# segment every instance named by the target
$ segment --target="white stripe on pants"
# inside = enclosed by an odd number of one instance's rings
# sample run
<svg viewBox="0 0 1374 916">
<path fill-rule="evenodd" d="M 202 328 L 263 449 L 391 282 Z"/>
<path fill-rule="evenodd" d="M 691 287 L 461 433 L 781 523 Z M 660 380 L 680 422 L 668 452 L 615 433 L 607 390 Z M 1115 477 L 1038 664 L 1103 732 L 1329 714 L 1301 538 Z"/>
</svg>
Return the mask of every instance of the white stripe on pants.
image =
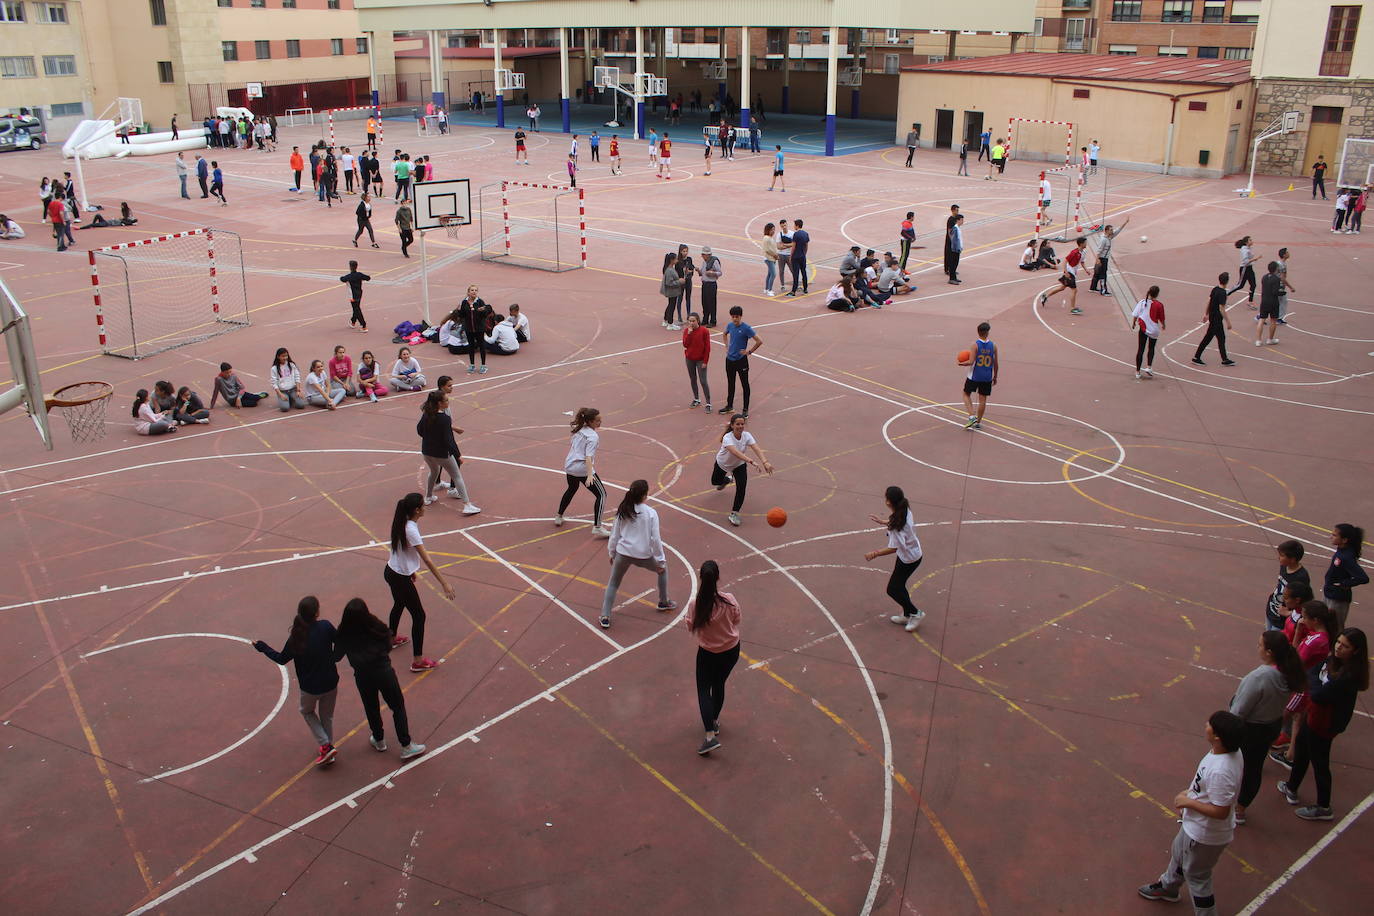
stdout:
<svg viewBox="0 0 1374 916">
<path fill-rule="evenodd" d="M 451 478 L 453 492 L 457 492 L 460 498 L 466 502 L 469 497 L 456 459 L 452 455 L 442 458 L 425 455 L 423 457 L 429 470 L 426 497 L 433 497 L 434 489 L 440 478 L 442 471 L 447 470 Z"/>
<path fill-rule="evenodd" d="M 332 723 L 337 694 L 337 689 L 318 695 L 300 691 L 300 712 L 318 743 L 322 745 L 333 744 L 332 737 L 333 732 Z"/>
<path fill-rule="evenodd" d="M 1217 916 L 1212 879 L 1213 870 L 1227 845 L 1206 845 L 1191 839 L 1181 826 L 1172 844 L 1170 864 L 1158 881 L 1170 891 L 1178 890 L 1185 882 L 1193 898 L 1195 916 Z"/>
<path fill-rule="evenodd" d="M 611 571 L 605 594 L 601 613 L 603 617 L 610 617 L 618 590 L 628 567 L 632 565 L 647 569 L 656 573 L 660 604 L 666 604 L 668 600 L 668 578 L 665 565 L 664 571 L 659 571 L 657 562 L 651 558 L 630 557 L 617 552 L 611 565 Z"/>
</svg>

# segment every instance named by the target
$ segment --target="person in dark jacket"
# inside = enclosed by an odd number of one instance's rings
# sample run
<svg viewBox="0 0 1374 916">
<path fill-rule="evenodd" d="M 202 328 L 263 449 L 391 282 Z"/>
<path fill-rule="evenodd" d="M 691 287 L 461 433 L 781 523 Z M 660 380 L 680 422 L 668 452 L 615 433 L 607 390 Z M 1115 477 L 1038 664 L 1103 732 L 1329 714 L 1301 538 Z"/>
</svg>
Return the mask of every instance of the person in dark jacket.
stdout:
<svg viewBox="0 0 1374 916">
<path fill-rule="evenodd" d="M 1324 578 L 1323 599 L 1327 606 L 1336 616 L 1339 627 L 1344 628 L 1349 613 L 1353 587 L 1369 583 L 1369 577 L 1359 565 L 1363 541 L 1363 529 L 1350 524 L 1342 523 L 1333 527 L 1330 544 L 1336 549 Z"/>
<path fill-rule="evenodd" d="M 357 230 L 352 240 L 355 248 L 358 244 L 358 239 L 364 231 L 368 234 L 372 248 L 380 248 L 376 240 L 371 220 L 372 208 L 370 195 L 364 190 L 355 212 L 357 220 Z"/>
<path fill-rule="evenodd" d="M 412 742 L 403 694 L 390 659 L 392 636 L 387 624 L 371 614 L 364 600 L 354 596 L 345 606 L 335 638 L 333 658 L 337 661 L 346 656 L 349 660 L 371 732 L 370 743 L 379 753 L 387 750 L 379 700 L 384 700 L 391 710 L 403 761 L 415 758 L 425 753 L 427 746 Z"/>
<path fill-rule="evenodd" d="M 493 313 L 493 309 L 478 296 L 478 286 L 470 285 L 467 290 L 467 295 L 458 307 L 458 313 L 471 348 L 468 353 L 470 363 L 468 372 L 487 373 L 485 336 L 488 332 L 488 323 Z M 479 371 L 476 365 L 476 358 L 479 351 L 481 355 L 481 366 Z"/>
<path fill-rule="evenodd" d="M 358 263 L 355 259 L 348 262 L 349 272 L 339 278 L 340 282 L 348 285 L 350 293 L 350 301 L 352 312 L 350 319 L 350 327 L 359 326 L 364 333 L 367 329 L 367 323 L 361 309 L 361 302 L 363 290 L 362 283 L 371 280 L 371 276 L 361 273 L 358 269 Z"/>
<path fill-rule="evenodd" d="M 451 497 L 465 501 L 464 515 L 474 515 L 482 510 L 470 499 L 459 467 L 461 463 L 461 453 L 455 439 L 455 433 L 462 434 L 463 430 L 453 426 L 449 412 L 449 396 L 445 391 L 438 389 L 429 393 L 416 429 L 421 439 L 421 451 L 429 471 L 425 501 L 428 505 L 435 501 L 434 490 L 443 471 L 448 470 L 452 482 L 449 491 Z"/>
<path fill-rule="evenodd" d="M 314 595 L 308 595 L 300 599 L 286 644 L 281 651 L 277 651 L 261 640 L 253 642 L 253 647 L 279 665 L 294 662 L 300 693 L 300 712 L 319 745 L 319 752 L 314 764 L 322 766 L 333 763 L 338 754 L 333 742 L 333 716 L 337 695 L 338 674 L 335 662 L 335 628 L 331 622 L 319 619 L 319 601 Z"/>
<path fill-rule="evenodd" d="M 1319 667 L 1309 674 L 1307 720 L 1295 739 L 1296 746 L 1289 779 L 1278 783 L 1278 789 L 1290 805 L 1300 805 L 1298 792 L 1310 763 L 1317 789 L 1316 804 L 1297 808 L 1296 815 L 1306 820 L 1332 820 L 1334 816 L 1331 805 L 1332 776 L 1330 765 L 1330 751 L 1335 737 L 1345 731 L 1352 719 L 1358 693 L 1369 688 L 1368 642 L 1365 633 L 1357 628 L 1346 628 L 1335 642 L 1332 655 Z"/>
</svg>

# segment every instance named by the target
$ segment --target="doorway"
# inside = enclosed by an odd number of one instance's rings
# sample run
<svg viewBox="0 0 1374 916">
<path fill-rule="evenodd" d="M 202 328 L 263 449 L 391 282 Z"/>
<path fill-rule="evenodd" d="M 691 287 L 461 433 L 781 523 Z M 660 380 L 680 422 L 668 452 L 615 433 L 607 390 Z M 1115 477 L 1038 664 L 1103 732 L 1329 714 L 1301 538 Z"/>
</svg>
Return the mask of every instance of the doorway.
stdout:
<svg viewBox="0 0 1374 916">
<path fill-rule="evenodd" d="M 1238 143 L 1240 127 L 1239 125 L 1232 125 L 1229 130 L 1226 143 L 1226 147 L 1223 162 L 1223 170 L 1225 175 L 1230 175 L 1236 172 L 1235 156 Z"/>
<path fill-rule="evenodd" d="M 980 137 L 983 129 L 984 113 L 975 111 L 964 111 L 964 128 L 963 137 L 970 150 L 977 151 L 980 146 Z"/>
<path fill-rule="evenodd" d="M 951 149 L 952 145 L 954 118 L 954 110 L 936 109 L 936 127 L 934 147 L 938 149 Z"/>
<path fill-rule="evenodd" d="M 1304 164 L 1301 174 L 1310 174 L 1312 166 L 1318 155 L 1323 155 L 1338 173 L 1341 154 L 1340 138 L 1344 109 L 1339 107 L 1313 106 L 1310 120 Z"/>
</svg>

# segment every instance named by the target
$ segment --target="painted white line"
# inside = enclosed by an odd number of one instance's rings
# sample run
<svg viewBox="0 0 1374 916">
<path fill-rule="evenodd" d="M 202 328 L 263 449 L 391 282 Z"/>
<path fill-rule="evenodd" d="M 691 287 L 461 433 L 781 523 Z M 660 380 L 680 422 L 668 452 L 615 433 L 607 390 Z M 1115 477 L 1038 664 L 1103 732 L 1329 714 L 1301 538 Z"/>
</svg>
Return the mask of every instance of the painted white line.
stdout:
<svg viewBox="0 0 1374 916">
<path fill-rule="evenodd" d="M 845 395 L 837 395 L 832 397 L 810 402 L 803 404 L 797 405 L 770 412 L 774 415 L 776 415 L 790 411 L 814 406 L 842 398 Z"/>
<path fill-rule="evenodd" d="M 283 707 L 289 695 L 290 685 L 285 666 L 278 666 L 281 679 L 281 691 L 275 706 L 261 722 L 238 740 L 217 752 L 194 762 L 139 780 L 140 784 L 168 778 L 204 765 L 226 755 L 252 739 L 271 722 Z M 242 637 L 219 633 L 199 632 L 189 632 L 154 636 L 109 646 L 81 655 L 82 660 L 109 652 L 151 642 L 181 638 L 218 638 L 252 645 L 251 641 Z"/>
<path fill-rule="evenodd" d="M 1300 871 L 1356 821 L 1364 812 L 1374 805 L 1374 792 L 1368 795 L 1354 808 L 1247 905 L 1242 910 L 1238 911 L 1237 916 L 1251 916 L 1273 897 Z"/>
<path fill-rule="evenodd" d="M 623 646 L 611 638 L 595 624 L 583 617 L 552 593 L 498 553 L 490 548 L 466 530 L 459 533 L 482 551 L 541 594 L 573 619 L 616 650 L 622 650 Z"/>
<path fill-rule="evenodd" d="M 643 591 L 625 600 L 614 606 L 613 611 L 619 611 L 634 604 L 649 595 L 655 593 L 655 589 L 651 588 Z"/>
</svg>

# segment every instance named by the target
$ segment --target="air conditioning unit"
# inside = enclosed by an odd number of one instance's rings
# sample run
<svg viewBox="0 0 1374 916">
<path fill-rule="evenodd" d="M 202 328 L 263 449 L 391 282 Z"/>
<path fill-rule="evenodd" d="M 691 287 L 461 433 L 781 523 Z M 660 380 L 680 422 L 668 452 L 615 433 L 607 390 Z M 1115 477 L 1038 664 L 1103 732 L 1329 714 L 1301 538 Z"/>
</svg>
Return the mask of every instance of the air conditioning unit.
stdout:
<svg viewBox="0 0 1374 916">
<path fill-rule="evenodd" d="M 942 35 L 947 34 L 945 30 L 934 29 L 929 31 L 929 35 Z"/>
<path fill-rule="evenodd" d="M 1008 31 L 997 30 L 990 33 L 994 36 L 1000 36 L 1004 37 L 1010 34 Z"/>
</svg>

